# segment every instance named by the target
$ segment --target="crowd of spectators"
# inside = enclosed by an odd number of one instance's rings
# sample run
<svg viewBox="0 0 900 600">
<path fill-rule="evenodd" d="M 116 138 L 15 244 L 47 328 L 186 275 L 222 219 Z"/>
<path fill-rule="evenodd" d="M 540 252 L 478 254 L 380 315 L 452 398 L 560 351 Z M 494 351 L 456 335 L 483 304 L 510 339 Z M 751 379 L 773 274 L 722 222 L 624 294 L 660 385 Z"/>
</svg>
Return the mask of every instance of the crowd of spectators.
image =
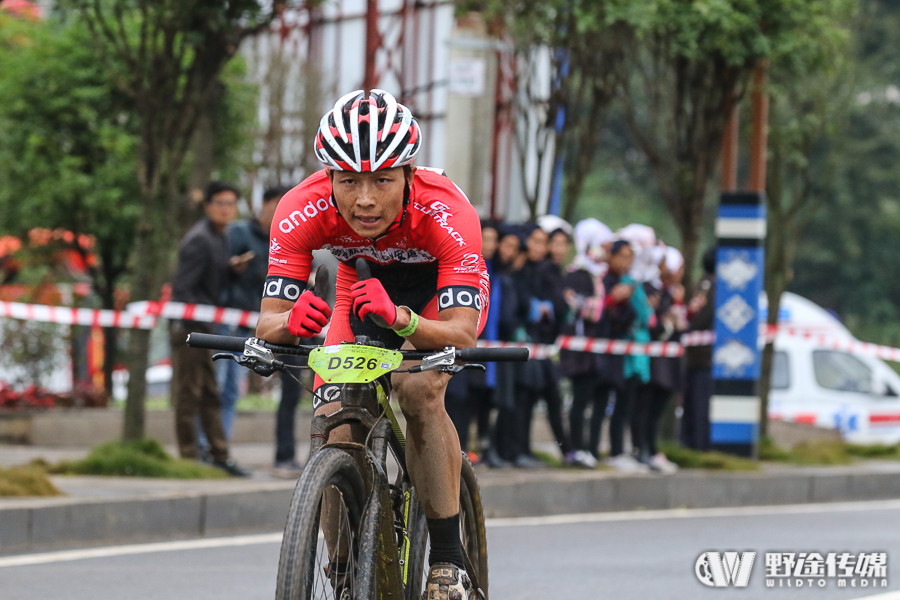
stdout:
<svg viewBox="0 0 900 600">
<path fill-rule="evenodd" d="M 659 424 L 674 397 L 683 399 L 681 443 L 696 449 L 708 448 L 711 347 L 689 347 L 684 359 L 562 350 L 558 357 L 534 359 L 524 363 L 489 363 L 484 371 L 466 371 L 452 379 L 446 394 L 446 407 L 471 458 L 492 467 L 534 468 L 546 465 L 532 447 L 532 426 L 536 407 L 541 402 L 564 464 L 594 469 L 600 460 L 602 423 L 608 420 L 609 452 L 606 463 L 619 471 L 672 471 L 677 468 L 658 450 Z M 489 221 L 482 222 L 483 251 L 491 281 L 490 308 L 482 338 L 486 340 L 553 345 L 559 335 L 641 342 L 676 341 L 689 330 L 708 330 L 712 326 L 714 254 L 703 257 L 706 273 L 688 300 L 681 282 L 685 266 L 681 252 L 658 241 L 652 228 L 634 223 L 615 232 L 593 217 L 572 225 L 551 214 L 534 222 L 514 225 Z M 237 221 L 239 190 L 228 183 L 211 182 L 204 193 L 204 215 L 182 239 L 172 287 L 172 300 L 258 311 L 267 270 L 270 226 L 278 203 L 288 188 L 267 189 L 258 214 Z M 228 443 L 240 390 L 246 388 L 247 371 L 231 360 L 212 361 L 210 352 L 190 348 L 182 342 L 191 330 L 249 337 L 251 329 L 189 321 L 170 322 L 173 372 L 172 394 L 180 456 L 209 462 L 238 477 L 249 474 L 230 457 Z M 301 386 L 289 376 L 284 376 L 276 424 L 275 473 L 298 475 L 294 425 Z M 478 440 L 469 440 L 473 424 Z"/>
<path fill-rule="evenodd" d="M 546 465 L 532 449 L 531 434 L 535 406 L 542 400 L 555 442 L 565 464 L 593 469 L 601 459 L 601 436 L 603 421 L 608 420 L 609 453 L 604 461 L 616 470 L 673 472 L 676 468 L 657 447 L 661 421 L 671 403 L 680 398 L 683 408 L 681 439 L 686 446 L 707 450 L 709 397 L 711 393 L 711 347 L 692 347 L 685 358 L 624 355 L 563 350 L 558 357 L 511 364 L 489 364 L 485 373 L 469 371 L 455 377 L 447 391 L 446 405 L 465 449 L 471 449 L 470 458 L 496 468 L 508 467 L 531 468 Z M 634 223 L 615 232 L 595 218 L 582 220 L 574 226 L 555 216 L 543 216 L 536 222 L 515 225 L 490 221 L 482 222 L 483 252 L 490 273 L 492 293 L 488 319 L 481 338 L 494 341 L 552 344 L 560 334 L 616 340 L 678 342 L 684 332 L 711 329 L 714 255 L 711 251 L 704 258 L 705 275 L 689 298 L 683 286 L 684 260 L 679 251 L 660 242 L 652 228 Z M 564 402 L 561 384 L 567 378 L 570 402 Z M 473 423 L 478 439 L 475 445 L 469 439 Z M 574 258 L 567 262 L 574 244 Z"/>
</svg>

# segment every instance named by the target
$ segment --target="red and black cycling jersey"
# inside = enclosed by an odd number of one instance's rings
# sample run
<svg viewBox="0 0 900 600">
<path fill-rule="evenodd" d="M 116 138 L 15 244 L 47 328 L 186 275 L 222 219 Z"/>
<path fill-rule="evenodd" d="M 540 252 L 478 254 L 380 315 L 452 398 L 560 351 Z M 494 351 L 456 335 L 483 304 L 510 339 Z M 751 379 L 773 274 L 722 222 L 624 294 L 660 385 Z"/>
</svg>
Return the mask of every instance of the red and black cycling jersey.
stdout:
<svg viewBox="0 0 900 600">
<path fill-rule="evenodd" d="M 315 173 L 285 195 L 279 204 L 272 224 L 270 236 L 269 267 L 264 296 L 295 301 L 304 290 L 311 266 L 313 249 L 327 249 L 341 262 L 338 277 L 337 302 L 342 303 L 347 293 L 346 283 L 356 281 L 355 260 L 361 256 L 369 262 L 373 276 L 380 280 L 395 304 L 404 304 L 419 312 L 436 296 L 437 310 L 455 307 L 486 308 L 489 295 L 489 281 L 484 260 L 481 254 L 481 236 L 479 216 L 464 194 L 447 176 L 430 169 L 418 168 L 410 186 L 409 199 L 400 215 L 383 235 L 375 239 L 357 235 L 339 213 L 333 201 L 331 181 L 325 169 Z"/>
</svg>

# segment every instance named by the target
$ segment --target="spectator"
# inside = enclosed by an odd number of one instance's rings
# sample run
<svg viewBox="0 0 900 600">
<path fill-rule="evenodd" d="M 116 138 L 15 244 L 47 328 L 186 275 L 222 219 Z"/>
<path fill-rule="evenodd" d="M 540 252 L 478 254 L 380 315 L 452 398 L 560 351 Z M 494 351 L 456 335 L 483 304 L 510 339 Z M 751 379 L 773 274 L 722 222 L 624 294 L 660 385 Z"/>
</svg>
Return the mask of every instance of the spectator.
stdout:
<svg viewBox="0 0 900 600">
<path fill-rule="evenodd" d="M 680 357 L 652 357 L 650 361 L 650 392 L 643 409 L 636 419 L 638 425 L 636 438 L 639 451 L 639 459 L 654 470 L 666 473 L 677 472 L 677 466 L 670 462 L 663 453 L 658 452 L 657 441 L 659 422 L 673 394 L 683 388 L 682 361 Z M 687 317 L 684 302 L 684 289 L 681 283 L 684 271 L 684 261 L 680 251 L 669 246 L 660 265 L 660 276 L 661 286 L 658 304 L 656 308 L 656 324 L 651 331 L 652 340 L 666 342 L 679 342 L 682 333 L 687 329 Z"/>
<path fill-rule="evenodd" d="M 573 231 L 576 255 L 563 282 L 563 293 L 569 308 L 569 317 L 562 329 L 562 334 L 596 338 L 603 337 L 602 320 L 605 297 L 603 278 L 607 273 L 606 250 L 614 235 L 607 226 L 595 219 L 589 218 L 578 223 Z M 591 450 L 599 449 L 601 428 L 610 394 L 612 390 L 601 371 L 605 357 L 589 352 L 577 352 L 562 350 L 560 358 L 561 373 L 571 380 L 573 399 L 569 415 L 569 430 L 571 450 L 564 458 L 565 464 L 591 468 L 596 468 L 597 460 Z M 586 412 L 590 404 L 591 408 L 590 433 L 586 438 L 584 428 Z"/>
<path fill-rule="evenodd" d="M 470 429 L 473 416 L 476 420 L 479 442 L 480 458 L 469 451 L 469 456 L 473 463 L 482 460 L 491 467 L 505 466 L 492 444 L 491 414 L 497 382 L 497 364 L 490 362 L 485 365 L 486 371 L 464 371 L 453 378 L 447 388 L 446 399 L 447 410 L 456 427 L 462 450 L 468 453 Z M 507 277 L 498 272 L 496 256 L 499 244 L 500 225 L 493 221 L 487 220 L 481 222 L 482 234 L 482 252 L 491 282 L 491 293 L 488 316 L 485 327 L 479 339 L 499 340 L 504 303 L 504 286 L 500 277 Z M 510 321 L 509 313 L 515 309 L 514 305 L 510 308 L 507 300 L 505 321 Z"/>
<path fill-rule="evenodd" d="M 269 231 L 277 203 L 289 188 L 273 188 L 264 192 L 261 210 L 257 216 L 229 224 L 226 230 L 230 256 L 247 262 L 246 268 L 232 278 L 223 292 L 221 306 L 259 313 L 262 294 L 268 267 Z M 223 427 L 227 439 L 231 440 L 231 430 L 240 390 L 247 378 L 248 371 L 232 360 L 222 360 L 217 363 L 217 382 L 219 389 Z M 221 325 L 218 332 L 222 335 L 246 337 L 254 334 L 252 329 L 235 325 Z"/>
<path fill-rule="evenodd" d="M 185 344 L 186 335 L 192 331 L 211 332 L 212 328 L 208 324 L 191 321 L 171 321 L 170 326 L 171 358 L 173 371 L 172 390 L 175 408 L 175 426 L 180 455 L 184 458 L 201 459 L 194 416 L 199 414 L 201 425 L 210 446 L 209 450 L 211 463 L 234 476 L 248 476 L 247 472 L 229 457 L 228 445 L 223 426 L 214 365 L 210 351 L 191 348 Z M 230 256 L 224 230 L 237 214 L 238 192 L 233 186 L 222 182 L 211 182 L 204 192 L 204 207 L 206 216 L 195 224 L 181 241 L 178 253 L 178 263 L 172 286 L 172 300 L 181 302 L 216 305 L 232 275 L 246 269 L 248 260 Z"/>
<path fill-rule="evenodd" d="M 631 333 L 632 326 L 637 317 L 632 297 L 636 292 L 636 282 L 628 275 L 634 262 L 634 252 L 630 244 L 625 240 L 616 240 L 611 247 L 608 261 L 609 267 L 604 279 L 605 304 L 601 330 L 605 339 L 626 339 Z M 610 424 L 610 455 L 609 464 L 620 471 L 635 471 L 645 469 L 632 458 L 624 453 L 624 432 L 628 418 L 628 399 L 625 383 L 625 367 L 626 357 L 619 355 L 599 355 L 602 360 L 601 371 L 615 394 L 615 405 Z M 590 449 L 599 459 L 599 447 L 595 447 Z"/>
<path fill-rule="evenodd" d="M 515 278 L 519 299 L 519 316 L 525 341 L 541 344 L 554 344 L 568 309 L 561 288 L 561 275 L 556 267 L 545 262 L 548 258 L 548 234 L 535 224 L 528 224 L 525 230 L 526 260 L 521 270 L 516 273 Z M 548 417 L 554 436 L 564 457 L 568 450 L 568 443 L 562 421 L 558 374 L 549 359 L 533 360 L 518 365 L 519 374 L 516 378 L 516 390 L 518 429 L 517 452 L 513 462 L 517 467 L 532 468 L 544 465 L 531 452 L 530 433 L 534 407 L 543 396 L 548 406 Z"/>
<path fill-rule="evenodd" d="M 710 443 L 710 424 L 709 413 L 712 390 L 712 344 L 708 345 L 687 347 L 685 351 L 685 381 L 681 430 L 681 441 L 684 446 L 701 451 L 708 450 Z M 705 252 L 702 259 L 704 274 L 695 287 L 688 306 L 688 331 L 710 331 L 714 328 L 716 247 L 712 247 Z"/>
<path fill-rule="evenodd" d="M 497 336 L 500 341 L 521 341 L 519 317 L 519 302 L 516 282 L 514 278 L 526 260 L 523 241 L 517 228 L 503 225 L 500 230 L 500 241 L 494 259 L 491 263 L 492 295 L 492 307 L 494 304 L 493 294 L 499 290 L 501 300 L 495 304 L 501 308 Z M 502 363 L 495 363 L 496 383 L 492 394 L 493 402 L 497 409 L 497 414 L 491 434 L 491 452 L 487 454 L 489 467 L 508 467 L 519 453 L 519 422 L 516 401 L 515 383 L 518 366 L 514 363 Z M 500 285 L 494 286 L 493 281 L 498 281 Z"/>
</svg>

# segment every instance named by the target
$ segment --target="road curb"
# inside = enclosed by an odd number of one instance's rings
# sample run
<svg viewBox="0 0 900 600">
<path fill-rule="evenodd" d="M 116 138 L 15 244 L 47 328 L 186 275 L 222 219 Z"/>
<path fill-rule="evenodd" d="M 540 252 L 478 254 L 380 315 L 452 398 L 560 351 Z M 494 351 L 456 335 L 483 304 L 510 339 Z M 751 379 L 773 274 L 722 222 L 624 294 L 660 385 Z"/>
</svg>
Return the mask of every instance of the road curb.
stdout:
<svg viewBox="0 0 900 600">
<path fill-rule="evenodd" d="M 813 469 L 779 473 L 734 473 L 682 472 L 672 476 L 573 477 L 564 475 L 551 475 L 539 481 L 510 480 L 487 481 L 482 486 L 482 496 L 487 517 L 516 517 L 647 509 L 700 508 L 793 504 L 900 498 L 900 471 L 870 473 L 851 470 L 833 469 L 824 472 Z"/>
<path fill-rule="evenodd" d="M 480 478 L 485 512 L 488 517 L 516 517 L 647 509 L 727 507 L 891 499 L 900 497 L 900 465 L 876 473 L 853 468 L 792 469 L 781 472 L 745 473 L 724 473 L 685 471 L 669 476 L 650 475 L 624 476 L 601 472 L 553 471 L 484 473 Z M 7 500 L 0 501 L 0 555 L 57 548 L 118 544 L 277 531 L 283 528 L 292 493 L 292 483 L 247 483 L 249 489 L 218 492 L 175 491 L 163 496 L 107 499 L 74 497 Z"/>
</svg>

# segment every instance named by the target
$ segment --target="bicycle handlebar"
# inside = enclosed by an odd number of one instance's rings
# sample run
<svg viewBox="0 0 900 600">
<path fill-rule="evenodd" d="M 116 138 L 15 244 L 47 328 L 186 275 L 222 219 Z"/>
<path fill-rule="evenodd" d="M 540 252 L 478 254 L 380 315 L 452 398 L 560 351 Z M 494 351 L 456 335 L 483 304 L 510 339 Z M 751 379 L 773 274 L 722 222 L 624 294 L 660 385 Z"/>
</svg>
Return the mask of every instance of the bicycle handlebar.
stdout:
<svg viewBox="0 0 900 600">
<path fill-rule="evenodd" d="M 463 361 L 472 362 L 494 362 L 523 361 L 528 360 L 528 349 L 516 347 L 498 348 L 475 348 L 461 348 L 456 351 L 456 358 Z M 243 353 L 247 338 L 242 337 L 197 333 L 189 333 L 186 344 L 194 348 Z M 320 346 L 293 346 L 272 344 L 260 340 L 260 345 L 276 354 L 308 355 L 311 350 Z M 435 352 L 413 350 L 405 351 L 399 351 L 408 359 L 420 359 L 431 355 Z"/>
<path fill-rule="evenodd" d="M 242 353 L 244 349 L 247 338 L 241 337 L 206 334 L 193 332 L 188 335 L 187 340 L 187 344 L 194 348 L 225 351 Z"/>
<path fill-rule="evenodd" d="M 471 362 L 480 362 L 478 361 L 493 362 L 499 361 L 506 362 L 510 362 L 527 361 L 529 357 L 529 349 L 521 347 L 491 348 L 483 348 L 473 347 L 471 348 L 464 348 L 457 350 L 457 357 L 461 360 Z"/>
</svg>

